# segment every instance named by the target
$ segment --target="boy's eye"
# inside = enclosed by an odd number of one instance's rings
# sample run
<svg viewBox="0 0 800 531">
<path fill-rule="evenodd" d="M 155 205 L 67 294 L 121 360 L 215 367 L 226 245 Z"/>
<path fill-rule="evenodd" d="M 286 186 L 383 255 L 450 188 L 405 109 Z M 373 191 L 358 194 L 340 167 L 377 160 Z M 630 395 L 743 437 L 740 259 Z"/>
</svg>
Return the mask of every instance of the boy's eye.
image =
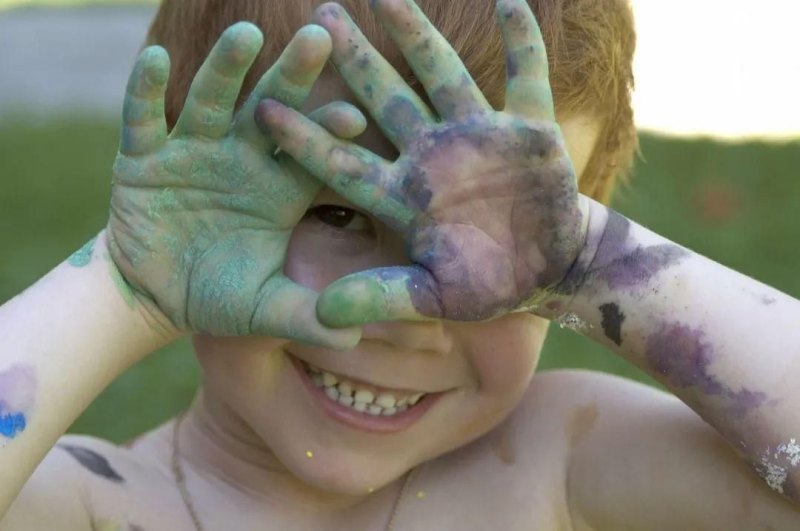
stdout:
<svg viewBox="0 0 800 531">
<path fill-rule="evenodd" d="M 318 205 L 309 209 L 305 214 L 304 219 L 312 218 L 329 226 L 352 231 L 366 232 L 371 230 L 371 223 L 368 217 L 355 210 L 339 205 Z"/>
</svg>

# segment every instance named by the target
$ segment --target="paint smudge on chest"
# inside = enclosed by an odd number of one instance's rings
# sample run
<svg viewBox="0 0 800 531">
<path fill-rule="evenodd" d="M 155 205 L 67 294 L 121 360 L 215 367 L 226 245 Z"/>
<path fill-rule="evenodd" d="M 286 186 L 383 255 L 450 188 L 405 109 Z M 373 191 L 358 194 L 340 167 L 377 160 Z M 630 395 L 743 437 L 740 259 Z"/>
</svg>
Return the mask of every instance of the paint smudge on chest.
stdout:
<svg viewBox="0 0 800 531">
<path fill-rule="evenodd" d="M 32 368 L 24 365 L 15 365 L 0 373 L 0 438 L 13 439 L 27 427 L 28 417 L 33 406 L 36 386 L 36 379 Z"/>
</svg>

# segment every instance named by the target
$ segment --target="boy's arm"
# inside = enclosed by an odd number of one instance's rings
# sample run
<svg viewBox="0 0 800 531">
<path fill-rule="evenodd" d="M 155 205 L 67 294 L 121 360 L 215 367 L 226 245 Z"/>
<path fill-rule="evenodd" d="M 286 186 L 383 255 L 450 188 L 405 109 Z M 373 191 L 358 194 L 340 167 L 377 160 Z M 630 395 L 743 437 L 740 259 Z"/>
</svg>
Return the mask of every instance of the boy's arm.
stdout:
<svg viewBox="0 0 800 531">
<path fill-rule="evenodd" d="M 563 323 L 610 348 L 663 383 L 725 437 L 729 444 L 763 479 L 762 490 L 770 489 L 800 503 L 800 416 L 798 412 L 800 361 L 798 357 L 800 304 L 797 300 L 675 244 L 595 202 L 590 201 L 589 228 L 585 248 L 559 289 L 566 298 L 543 304 L 543 310 Z M 681 433 L 670 435 L 672 441 L 681 441 Z M 694 460 L 687 454 L 686 470 Z M 676 488 L 674 484 L 664 483 L 663 488 Z M 693 491 L 691 484 L 686 484 L 687 493 Z"/>
<path fill-rule="evenodd" d="M 156 322 L 133 298 L 108 257 L 103 232 L 96 240 L 79 251 L 23 293 L 0 307 L 0 409 L 0 514 L 4 514 L 38 464 L 79 414 L 112 380 L 141 358 L 177 336 L 175 330 Z"/>
<path fill-rule="evenodd" d="M 664 384 L 725 437 L 733 449 L 748 461 L 764 481 L 763 488 L 779 492 L 795 502 L 800 502 L 800 410 L 796 407 L 800 396 L 800 359 L 797 355 L 800 333 L 796 323 L 800 316 L 799 301 L 675 244 L 595 202 L 590 201 L 589 228 L 585 249 L 559 289 L 567 297 L 544 304 L 543 311 L 559 318 L 560 322 L 602 343 Z"/>
<path fill-rule="evenodd" d="M 140 358 L 188 330 L 227 336 L 256 334 L 299 339 L 327 346 L 351 346 L 359 341 L 359 329 L 332 330 L 318 322 L 315 312 L 317 293 L 283 276 L 283 258 L 293 228 L 302 217 L 321 186 L 283 158 L 258 130 L 252 115 L 257 104 L 264 97 L 279 97 L 290 106 L 302 104 L 325 64 L 330 50 L 330 36 L 319 27 L 307 26 L 299 30 L 276 63 L 263 75 L 237 114 L 234 107 L 244 79 L 261 47 L 262 33 L 250 23 L 238 23 L 225 30 L 195 77 L 178 122 L 169 134 L 163 107 L 170 62 L 164 49 L 150 46 L 141 53 L 130 78 L 124 103 L 120 150 L 114 166 L 110 216 L 107 228 L 99 237 L 18 297 L 0 307 L 0 478 L 0 517 L 6 511 L 39 462 L 76 417 L 107 384 Z M 312 119 L 348 136 L 358 136 L 366 126 L 363 117 L 353 106 L 329 105 L 310 114 Z"/>
</svg>

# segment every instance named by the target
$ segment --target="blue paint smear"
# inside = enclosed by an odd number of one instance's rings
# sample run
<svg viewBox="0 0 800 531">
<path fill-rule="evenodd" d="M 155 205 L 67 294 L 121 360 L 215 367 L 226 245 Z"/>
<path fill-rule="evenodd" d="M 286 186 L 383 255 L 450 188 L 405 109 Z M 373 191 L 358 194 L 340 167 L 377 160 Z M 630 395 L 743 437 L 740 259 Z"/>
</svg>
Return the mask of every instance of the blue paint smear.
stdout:
<svg viewBox="0 0 800 531">
<path fill-rule="evenodd" d="M 14 438 L 17 434 L 25 429 L 26 425 L 25 417 L 23 413 L 10 413 L 8 414 L 0 414 L 0 435 L 1 435 L 7 438 Z"/>
</svg>

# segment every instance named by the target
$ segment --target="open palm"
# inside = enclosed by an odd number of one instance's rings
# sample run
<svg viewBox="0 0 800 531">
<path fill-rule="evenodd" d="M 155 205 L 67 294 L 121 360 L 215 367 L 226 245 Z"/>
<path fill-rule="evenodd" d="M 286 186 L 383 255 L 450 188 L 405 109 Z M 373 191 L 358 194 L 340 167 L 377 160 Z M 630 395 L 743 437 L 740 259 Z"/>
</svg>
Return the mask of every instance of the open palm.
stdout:
<svg viewBox="0 0 800 531">
<path fill-rule="evenodd" d="M 114 167 L 111 211 L 108 229 L 110 251 L 116 265 L 135 291 L 153 302 L 178 328 L 221 335 L 263 334 L 337 346 L 352 345 L 357 339 L 357 330 L 332 330 L 320 324 L 315 315 L 316 293 L 292 282 L 281 271 L 292 229 L 301 218 L 322 185 L 286 156 L 275 155 L 276 147 L 259 130 L 252 116 L 259 101 L 265 97 L 279 97 L 286 105 L 297 106 L 305 100 L 330 51 L 330 38 L 323 29 L 311 25 L 299 31 L 277 63 L 265 74 L 241 109 L 233 116 L 234 105 L 245 76 L 262 44 L 261 32 L 252 24 L 238 23 L 224 32 L 195 77 L 180 117 L 169 135 L 164 116 L 164 95 L 170 61 L 161 47 L 151 47 L 142 52 L 131 76 L 124 105 L 122 141 Z M 345 112 L 340 108 L 323 109 L 317 118 L 324 123 L 326 114 Z"/>
<path fill-rule="evenodd" d="M 531 307 L 562 279 L 582 248 L 586 217 L 577 191 L 577 179 L 555 119 L 544 44 L 536 21 L 525 0 L 498 0 L 497 14 L 507 49 L 506 107 L 500 112 L 491 107 L 456 54 L 412 0 L 376 0 L 370 4 L 426 90 L 436 115 L 372 46 L 340 6 L 328 3 L 317 10 L 316 21 L 328 30 L 333 40 L 332 58 L 343 78 L 401 154 L 392 163 L 354 144 L 336 138 L 277 101 L 262 102 L 258 115 L 279 145 L 340 194 L 369 211 L 405 237 L 412 266 L 377 269 L 355 273 L 330 285 L 323 293 L 318 310 L 323 322 L 342 326 L 378 320 L 436 318 L 480 320 Z"/>
</svg>

